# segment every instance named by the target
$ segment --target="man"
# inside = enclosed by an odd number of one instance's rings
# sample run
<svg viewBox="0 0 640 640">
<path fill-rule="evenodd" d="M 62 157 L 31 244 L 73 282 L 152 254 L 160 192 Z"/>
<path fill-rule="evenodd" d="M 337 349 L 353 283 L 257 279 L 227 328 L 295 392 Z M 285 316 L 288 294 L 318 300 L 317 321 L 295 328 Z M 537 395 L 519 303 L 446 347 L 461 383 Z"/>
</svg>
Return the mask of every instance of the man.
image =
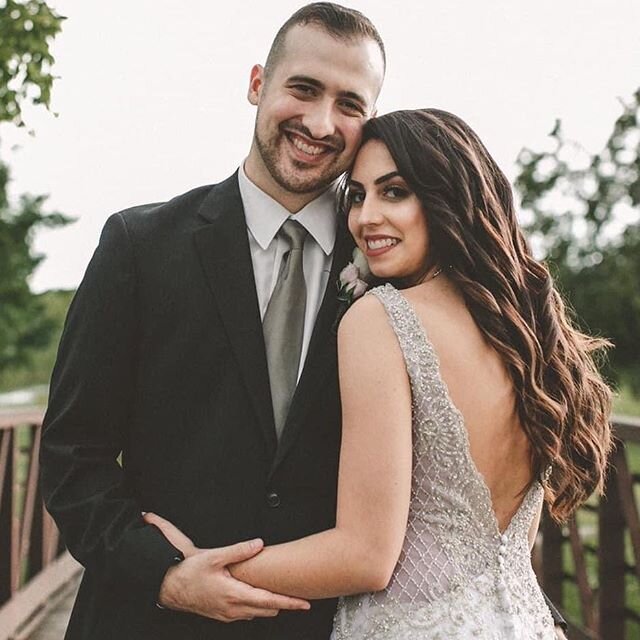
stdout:
<svg viewBox="0 0 640 640">
<path fill-rule="evenodd" d="M 41 450 L 43 493 L 70 550 L 87 567 L 67 634 L 68 639 L 210 638 L 328 640 L 335 601 L 314 602 L 310 612 L 304 602 L 260 591 L 232 579 L 224 567 L 259 552 L 248 541 L 258 537 L 268 544 L 298 538 L 334 525 L 340 424 L 334 321 L 337 313 L 336 280 L 353 247 L 345 231 L 337 232 L 333 184 L 354 159 L 364 121 L 373 115 L 385 67 L 383 43 L 373 25 L 360 13 L 327 3 L 317 3 L 298 10 L 276 36 L 265 66 L 252 68 L 248 100 L 258 107 L 253 145 L 237 174 L 217 186 L 196 189 L 163 204 L 137 207 L 111 216 L 70 309 L 54 373 Z M 181 561 L 181 555 L 156 528 L 142 522 L 143 511 L 153 511 L 171 520 L 209 553 Z"/>
<path fill-rule="evenodd" d="M 261 551 L 255 537 L 273 545 L 334 526 L 340 421 L 334 322 L 337 311 L 335 282 L 353 247 L 345 230 L 337 230 L 332 183 L 350 164 L 358 147 L 362 124 L 373 115 L 385 68 L 384 46 L 374 26 L 360 13 L 329 3 L 315 3 L 296 12 L 277 34 L 264 68 L 255 65 L 251 73 L 248 100 L 258 107 L 254 138 L 249 155 L 237 173 L 218 186 L 198 188 L 167 203 L 134 208 L 111 217 L 70 310 L 54 374 L 41 451 L 44 496 L 72 553 L 87 567 L 67 635 L 67 639 L 265 639 L 328 640 L 336 601 L 315 602 L 309 611 L 305 602 L 260 591 L 233 579 L 225 567 Z M 140 516 L 150 510 L 172 521 L 206 552 L 186 558 Z"/>
</svg>

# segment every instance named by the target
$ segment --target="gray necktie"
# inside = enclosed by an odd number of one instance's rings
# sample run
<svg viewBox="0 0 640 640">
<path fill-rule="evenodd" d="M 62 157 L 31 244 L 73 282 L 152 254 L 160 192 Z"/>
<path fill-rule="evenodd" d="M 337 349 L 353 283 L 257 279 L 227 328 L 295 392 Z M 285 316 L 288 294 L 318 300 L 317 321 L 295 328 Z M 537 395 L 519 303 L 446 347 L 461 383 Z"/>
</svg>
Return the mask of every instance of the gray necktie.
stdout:
<svg viewBox="0 0 640 640">
<path fill-rule="evenodd" d="M 276 285 L 268 305 L 263 321 L 263 327 L 276 432 L 279 440 L 282 433 L 296 385 L 303 338 L 306 301 L 306 288 L 303 271 L 303 246 L 308 231 L 294 220 L 289 219 L 283 223 L 279 232 L 289 243 L 290 249 L 283 257 Z"/>
</svg>

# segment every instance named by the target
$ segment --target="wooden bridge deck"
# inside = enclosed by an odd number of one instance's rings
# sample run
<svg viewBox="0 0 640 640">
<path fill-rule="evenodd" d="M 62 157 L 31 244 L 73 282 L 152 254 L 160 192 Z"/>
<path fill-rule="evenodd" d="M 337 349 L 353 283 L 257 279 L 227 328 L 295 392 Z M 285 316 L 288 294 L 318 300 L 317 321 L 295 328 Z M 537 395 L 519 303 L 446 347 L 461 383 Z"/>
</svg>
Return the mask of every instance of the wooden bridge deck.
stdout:
<svg viewBox="0 0 640 640">
<path fill-rule="evenodd" d="M 621 640 L 632 637 L 624 632 L 629 624 L 635 632 L 640 624 L 640 601 L 637 596 L 637 586 L 640 579 L 640 503 L 637 498 L 640 487 L 640 418 L 613 418 L 616 447 L 611 457 L 605 495 L 584 505 L 565 527 L 558 527 L 548 517 L 542 523 L 541 550 L 536 567 L 545 591 L 552 601 L 583 626 L 571 634 L 572 640 Z M 41 412 L 33 411 L 12 415 L 0 413 L 0 640 L 63 640 L 82 569 L 64 548 L 52 518 L 44 511 L 37 481 Z"/>
<path fill-rule="evenodd" d="M 77 578 L 65 591 L 53 605 L 44 617 L 41 623 L 25 640 L 63 640 L 79 584 L 79 578 Z"/>
</svg>

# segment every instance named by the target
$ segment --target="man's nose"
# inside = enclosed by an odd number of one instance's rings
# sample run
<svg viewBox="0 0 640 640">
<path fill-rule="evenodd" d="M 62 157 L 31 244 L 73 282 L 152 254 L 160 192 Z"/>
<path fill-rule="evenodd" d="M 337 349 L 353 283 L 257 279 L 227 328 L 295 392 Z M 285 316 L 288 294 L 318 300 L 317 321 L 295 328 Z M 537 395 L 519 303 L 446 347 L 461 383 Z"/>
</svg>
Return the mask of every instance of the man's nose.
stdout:
<svg viewBox="0 0 640 640">
<path fill-rule="evenodd" d="M 332 106 L 329 102 L 322 101 L 313 104 L 309 109 L 303 118 L 303 124 L 309 131 L 316 140 L 321 140 L 326 137 L 334 135 L 336 127 L 335 128 L 334 114 Z"/>
</svg>

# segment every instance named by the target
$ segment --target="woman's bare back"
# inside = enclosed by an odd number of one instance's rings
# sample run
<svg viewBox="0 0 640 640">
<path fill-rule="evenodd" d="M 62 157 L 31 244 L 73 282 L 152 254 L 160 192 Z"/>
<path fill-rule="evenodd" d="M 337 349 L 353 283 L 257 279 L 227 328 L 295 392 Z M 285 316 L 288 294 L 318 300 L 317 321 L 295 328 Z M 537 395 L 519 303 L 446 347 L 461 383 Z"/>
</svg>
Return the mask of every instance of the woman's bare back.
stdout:
<svg viewBox="0 0 640 640">
<path fill-rule="evenodd" d="M 519 506 L 531 479 L 531 461 L 529 443 L 517 415 L 513 385 L 501 357 L 488 342 L 474 321 L 462 297 L 451 282 L 442 275 L 436 279 L 414 287 L 403 292 L 414 308 L 431 341 L 440 361 L 440 370 L 452 401 L 463 417 L 468 433 L 472 459 L 488 486 L 500 529 L 504 530 Z"/>
</svg>

